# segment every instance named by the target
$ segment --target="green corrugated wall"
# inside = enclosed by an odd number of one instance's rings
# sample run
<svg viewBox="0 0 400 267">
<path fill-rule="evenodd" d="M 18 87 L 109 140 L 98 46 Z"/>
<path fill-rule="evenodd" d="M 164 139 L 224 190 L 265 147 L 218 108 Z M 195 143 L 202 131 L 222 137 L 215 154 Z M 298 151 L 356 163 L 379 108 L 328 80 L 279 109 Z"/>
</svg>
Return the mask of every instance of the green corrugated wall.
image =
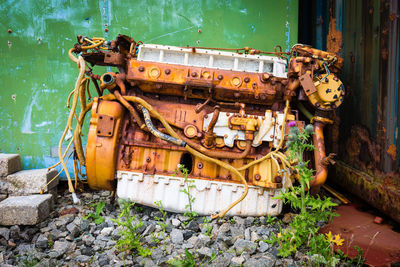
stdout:
<svg viewBox="0 0 400 267">
<path fill-rule="evenodd" d="M 25 169 L 46 167 L 57 161 L 51 157 L 50 149 L 56 147 L 66 122 L 68 111 L 65 106 L 67 96 L 73 87 L 77 74 L 77 67 L 68 59 L 67 52 L 73 45 L 78 34 L 113 39 L 120 33 L 132 36 L 136 41 L 141 40 L 146 43 L 155 43 L 181 46 L 192 45 L 235 48 L 247 46 L 269 51 L 273 51 L 275 45 L 281 45 L 285 51 L 297 42 L 298 0 L 230 1 L 207 0 L 199 1 L 181 1 L 177 0 L 141 1 L 106 0 L 94 1 L 68 0 L 22 0 L 18 1 L 4 0 L 0 2 L 0 49 L 1 55 L 0 82 L 0 150 L 4 153 L 20 153 Z M 96 73 L 100 74 L 105 70 L 99 69 Z"/>
</svg>

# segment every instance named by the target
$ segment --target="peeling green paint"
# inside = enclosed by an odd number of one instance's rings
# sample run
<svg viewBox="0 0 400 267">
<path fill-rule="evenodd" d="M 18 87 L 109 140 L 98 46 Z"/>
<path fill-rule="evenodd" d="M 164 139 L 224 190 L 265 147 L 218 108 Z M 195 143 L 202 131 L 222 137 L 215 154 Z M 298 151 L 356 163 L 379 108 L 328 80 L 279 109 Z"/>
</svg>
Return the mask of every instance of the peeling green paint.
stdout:
<svg viewBox="0 0 400 267">
<path fill-rule="evenodd" d="M 76 35 L 80 34 L 114 39 L 118 33 L 130 35 L 137 41 L 183 46 L 242 47 L 247 46 L 269 51 L 273 51 L 275 45 L 281 45 L 285 51 L 297 42 L 298 0 L 274 1 L 218 1 L 214 0 L 192 1 L 132 1 L 112 0 L 90 1 L 79 0 L 49 1 L 39 0 L 13 1 L 9 0 L 0 2 L 0 41 L 1 61 L 0 78 L 3 84 L 0 93 L 0 151 L 7 153 L 20 153 L 23 160 L 23 168 L 40 168 L 50 166 L 56 159 L 50 157 L 50 148 L 57 145 L 66 122 L 68 111 L 65 106 L 67 95 L 73 88 L 77 73 L 77 67 L 68 59 L 67 51 L 75 42 Z M 97 70 L 101 74 L 104 70 Z M 8 33 L 9 28 L 13 33 Z"/>
</svg>

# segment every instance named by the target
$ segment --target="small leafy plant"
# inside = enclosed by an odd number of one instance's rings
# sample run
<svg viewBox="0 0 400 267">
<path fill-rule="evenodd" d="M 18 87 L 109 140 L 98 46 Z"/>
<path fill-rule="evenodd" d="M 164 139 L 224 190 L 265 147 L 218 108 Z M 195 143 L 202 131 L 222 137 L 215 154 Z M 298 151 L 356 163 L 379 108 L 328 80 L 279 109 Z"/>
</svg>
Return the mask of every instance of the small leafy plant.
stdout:
<svg viewBox="0 0 400 267">
<path fill-rule="evenodd" d="M 138 229 L 144 225 L 143 221 L 136 221 L 136 216 L 130 216 L 130 210 L 136 203 L 126 202 L 121 203 L 122 208 L 120 213 L 117 219 L 112 219 L 118 226 L 122 226 L 122 230 L 118 233 L 121 235 L 121 238 L 117 240 L 116 247 L 121 251 L 126 251 L 137 252 L 140 256 L 145 257 L 151 255 L 152 249 L 144 247 L 141 241 L 141 237 L 139 233 L 138 234 Z"/>
<path fill-rule="evenodd" d="M 277 198 L 290 205 L 295 210 L 299 212 L 291 221 L 288 228 L 282 230 L 277 234 L 272 236 L 272 240 L 266 240 L 267 242 L 279 244 L 279 256 L 286 257 L 296 252 L 301 246 L 305 246 L 314 263 L 322 264 L 332 266 L 339 262 L 340 257 L 333 252 L 334 245 L 341 246 L 343 242 L 339 235 L 325 234 L 318 233 L 319 227 L 317 226 L 319 222 L 327 222 L 334 216 L 338 216 L 331 209 L 337 205 L 328 198 L 315 197 L 311 195 L 308 189 L 313 176 L 313 171 L 307 167 L 308 163 L 303 160 L 303 153 L 306 151 L 312 151 L 314 148 L 312 144 L 308 143 L 308 140 L 313 133 L 313 125 L 307 125 L 304 130 L 300 131 L 296 126 L 288 124 L 291 126 L 288 138 L 287 147 L 289 151 L 289 160 L 294 166 L 294 173 L 296 173 L 299 185 L 290 187 Z"/>
<path fill-rule="evenodd" d="M 96 204 L 92 204 L 92 207 L 96 206 L 94 214 L 93 212 L 88 214 L 88 215 L 82 218 L 85 220 L 91 219 L 93 220 L 95 224 L 100 224 L 104 222 L 105 221 L 101 214 L 104 208 L 106 203 L 101 201 Z"/>
<path fill-rule="evenodd" d="M 190 188 L 195 188 L 194 181 L 188 179 L 188 170 L 184 165 L 180 164 L 179 163 L 178 167 L 180 171 L 184 176 L 184 182 L 185 186 L 183 190 L 180 190 L 187 196 L 188 200 L 188 204 L 185 207 L 186 211 L 184 212 L 184 216 L 188 217 L 189 219 L 188 221 L 184 222 L 184 224 L 196 218 L 199 215 L 194 211 L 193 210 L 193 204 L 195 200 L 195 198 L 190 192 Z"/>
<path fill-rule="evenodd" d="M 205 229 L 205 233 L 203 233 L 211 238 L 212 237 L 212 233 L 213 227 L 210 223 L 210 219 L 205 217 L 203 217 L 203 228 Z"/>
</svg>

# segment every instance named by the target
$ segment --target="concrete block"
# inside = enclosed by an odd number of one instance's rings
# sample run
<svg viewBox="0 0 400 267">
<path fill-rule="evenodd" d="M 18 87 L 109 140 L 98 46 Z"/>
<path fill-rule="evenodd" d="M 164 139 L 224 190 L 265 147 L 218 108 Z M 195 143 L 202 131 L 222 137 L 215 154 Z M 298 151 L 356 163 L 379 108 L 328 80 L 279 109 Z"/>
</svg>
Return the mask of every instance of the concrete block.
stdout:
<svg viewBox="0 0 400 267">
<path fill-rule="evenodd" d="M 7 176 L 6 180 L 9 185 L 8 190 L 9 195 L 13 195 L 15 196 L 20 195 L 39 194 L 43 187 L 54 178 L 57 174 L 57 170 L 53 169 L 49 171 L 46 169 L 37 169 L 33 170 L 23 170 Z M 48 185 L 48 186 L 44 188 L 44 192 L 47 192 L 58 184 L 58 177 Z"/>
<path fill-rule="evenodd" d="M 2 177 L 6 176 L 10 174 L 21 170 L 21 163 L 20 156 L 17 154 L 8 154 L 0 153 L 0 177 Z"/>
<path fill-rule="evenodd" d="M 44 194 L 42 195 L 20 196 L 15 196 L 9 197 L 1 202 L 0 203 L 0 225 L 34 225 L 42 221 L 48 217 L 52 207 L 52 194 Z"/>
</svg>

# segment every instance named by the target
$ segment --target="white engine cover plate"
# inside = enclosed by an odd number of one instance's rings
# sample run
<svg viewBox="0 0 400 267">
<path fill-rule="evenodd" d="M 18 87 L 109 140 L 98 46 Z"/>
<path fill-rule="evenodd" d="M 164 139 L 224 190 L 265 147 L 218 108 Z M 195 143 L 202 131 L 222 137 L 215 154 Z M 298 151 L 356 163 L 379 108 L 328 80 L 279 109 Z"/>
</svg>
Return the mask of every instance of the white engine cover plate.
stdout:
<svg viewBox="0 0 400 267">
<path fill-rule="evenodd" d="M 147 206 L 156 207 L 155 202 L 160 200 L 164 209 L 168 211 L 182 213 L 187 212 L 188 196 L 183 191 L 185 187 L 185 179 L 181 177 L 158 175 L 154 175 L 125 171 L 117 171 L 117 197 L 124 199 L 128 199 L 136 203 L 142 204 Z M 240 184 L 213 181 L 197 179 L 189 179 L 191 186 L 190 193 L 195 199 L 193 205 L 193 210 L 199 215 L 209 215 L 222 211 L 241 196 L 244 191 L 244 186 Z M 273 216 L 280 214 L 282 207 L 282 200 L 272 199 L 280 194 L 281 189 L 268 189 L 255 186 L 249 186 L 248 193 L 244 200 L 239 203 L 226 214 L 232 216 L 264 216 L 268 215 Z"/>
</svg>

